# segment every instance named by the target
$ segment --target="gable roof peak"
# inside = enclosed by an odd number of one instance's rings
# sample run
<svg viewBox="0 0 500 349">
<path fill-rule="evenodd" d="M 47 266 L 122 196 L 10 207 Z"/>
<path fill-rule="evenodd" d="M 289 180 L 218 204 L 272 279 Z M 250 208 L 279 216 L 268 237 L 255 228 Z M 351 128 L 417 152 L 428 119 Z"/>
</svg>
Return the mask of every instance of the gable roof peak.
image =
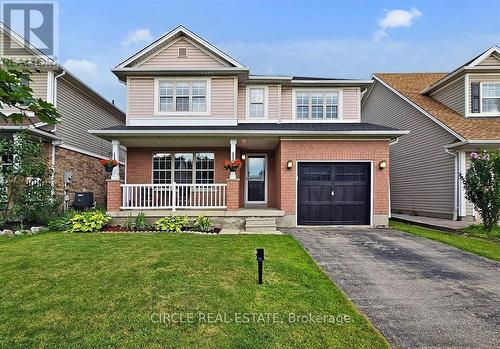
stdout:
<svg viewBox="0 0 500 349">
<path fill-rule="evenodd" d="M 247 69 L 245 66 L 206 40 L 196 34 L 183 25 L 179 25 L 163 35 L 116 66 L 116 68 L 124 68 L 146 56 L 155 50 L 160 48 L 182 35 L 183 35 L 221 59 L 227 62 L 235 68 Z"/>
</svg>

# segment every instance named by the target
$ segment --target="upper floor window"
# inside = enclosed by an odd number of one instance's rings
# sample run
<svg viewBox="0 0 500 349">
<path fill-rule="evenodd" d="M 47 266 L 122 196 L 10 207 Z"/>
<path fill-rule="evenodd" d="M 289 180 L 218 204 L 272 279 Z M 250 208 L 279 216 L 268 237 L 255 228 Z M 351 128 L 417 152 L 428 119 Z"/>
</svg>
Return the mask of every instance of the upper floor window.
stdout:
<svg viewBox="0 0 500 349">
<path fill-rule="evenodd" d="M 500 82 L 490 83 L 481 83 L 481 112 L 488 113 L 500 113 Z"/>
<path fill-rule="evenodd" d="M 193 80 L 173 79 L 171 80 L 164 79 L 158 80 L 157 111 L 161 114 L 175 114 L 179 113 L 183 114 L 196 113 L 194 114 L 206 113 L 208 109 L 208 80 Z"/>
<path fill-rule="evenodd" d="M 247 116 L 250 118 L 263 118 L 267 117 L 267 87 L 263 86 L 257 87 L 247 87 Z"/>
<path fill-rule="evenodd" d="M 295 111 L 297 119 L 339 119 L 339 91 L 297 91 L 295 97 L 296 110 Z"/>
</svg>

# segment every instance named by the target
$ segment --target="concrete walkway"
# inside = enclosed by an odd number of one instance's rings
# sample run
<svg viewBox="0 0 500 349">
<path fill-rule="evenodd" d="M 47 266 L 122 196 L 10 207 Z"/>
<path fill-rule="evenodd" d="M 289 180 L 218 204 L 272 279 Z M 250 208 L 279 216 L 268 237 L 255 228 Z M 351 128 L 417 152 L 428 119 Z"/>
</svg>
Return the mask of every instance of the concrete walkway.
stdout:
<svg viewBox="0 0 500 349">
<path fill-rule="evenodd" d="M 462 229 L 474 224 L 478 222 L 460 221 L 449 220 L 443 219 L 426 217 L 420 216 L 415 216 L 404 214 L 391 214 L 391 217 L 395 220 L 403 222 L 422 226 L 441 230 L 454 232 L 460 229 Z"/>
<path fill-rule="evenodd" d="M 345 230 L 328 231 L 296 228 L 288 230 L 306 249 L 329 276 L 384 335 L 395 348 L 500 348 L 500 263 L 495 262 L 457 249 L 441 243 L 389 229 Z"/>
</svg>

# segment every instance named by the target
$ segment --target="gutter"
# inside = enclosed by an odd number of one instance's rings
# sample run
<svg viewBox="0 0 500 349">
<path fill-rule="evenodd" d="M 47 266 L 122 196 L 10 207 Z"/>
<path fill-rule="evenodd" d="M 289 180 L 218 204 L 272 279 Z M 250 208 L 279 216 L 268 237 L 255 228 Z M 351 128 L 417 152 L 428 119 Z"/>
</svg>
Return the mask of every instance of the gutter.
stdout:
<svg viewBox="0 0 500 349">
<path fill-rule="evenodd" d="M 2 130 L 11 131 L 13 132 L 23 130 L 27 130 L 42 137 L 43 137 L 54 140 L 59 140 L 61 141 L 62 139 L 52 134 L 39 129 L 28 126 L 0 126 L 0 131 Z"/>
<path fill-rule="evenodd" d="M 492 145 L 496 144 L 500 145 L 500 140 L 466 140 L 464 141 L 458 142 L 451 144 L 445 146 L 445 149 L 451 149 L 467 145 Z"/>
</svg>

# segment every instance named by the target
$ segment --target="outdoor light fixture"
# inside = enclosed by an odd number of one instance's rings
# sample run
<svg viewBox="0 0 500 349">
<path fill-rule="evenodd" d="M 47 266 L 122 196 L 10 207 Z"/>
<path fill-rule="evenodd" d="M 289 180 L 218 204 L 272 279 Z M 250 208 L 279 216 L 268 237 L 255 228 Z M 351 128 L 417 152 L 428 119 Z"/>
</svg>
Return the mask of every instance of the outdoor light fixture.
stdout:
<svg viewBox="0 0 500 349">
<path fill-rule="evenodd" d="M 387 161 L 385 160 L 383 160 L 379 162 L 379 169 L 382 170 L 386 168 L 387 166 Z"/>
<path fill-rule="evenodd" d="M 258 284 L 262 284 L 263 280 L 263 269 L 264 253 L 264 249 L 262 248 L 257 248 L 256 251 L 256 255 L 258 263 Z"/>
<path fill-rule="evenodd" d="M 287 163 L 287 169 L 292 169 L 293 165 L 293 161 L 292 160 L 288 160 Z"/>
<path fill-rule="evenodd" d="M 246 158 L 246 154 L 242 154 L 241 157 L 242 160 L 245 160 Z"/>
</svg>

